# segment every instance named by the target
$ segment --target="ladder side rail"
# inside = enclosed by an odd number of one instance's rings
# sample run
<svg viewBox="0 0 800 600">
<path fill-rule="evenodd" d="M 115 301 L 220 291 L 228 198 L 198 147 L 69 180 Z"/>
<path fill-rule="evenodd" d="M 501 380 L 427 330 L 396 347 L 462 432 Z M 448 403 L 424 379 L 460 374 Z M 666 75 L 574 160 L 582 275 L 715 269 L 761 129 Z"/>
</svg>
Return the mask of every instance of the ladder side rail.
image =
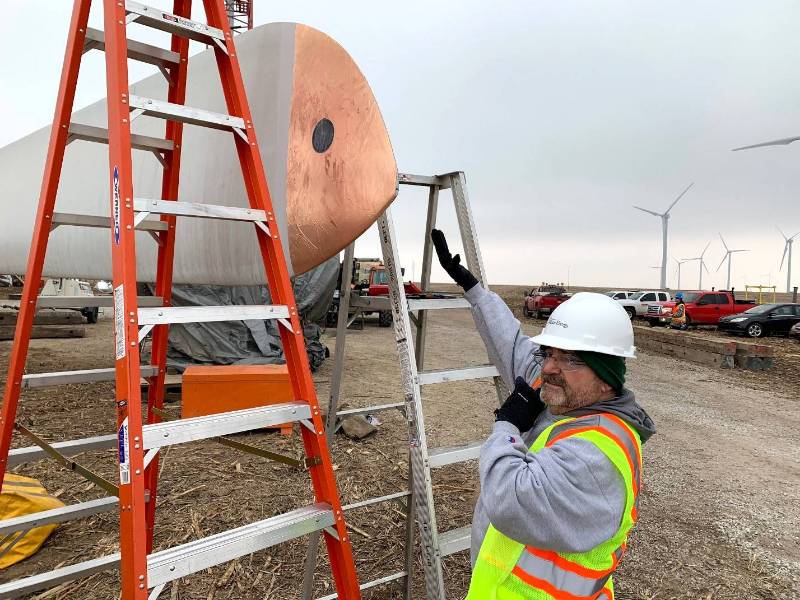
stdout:
<svg viewBox="0 0 800 600">
<path fill-rule="evenodd" d="M 409 463 L 413 481 L 412 490 L 416 507 L 415 514 L 420 534 L 427 597 L 432 600 L 444 600 L 444 586 L 440 555 L 438 549 L 438 535 L 436 523 L 430 470 L 428 466 L 427 438 L 413 346 L 411 338 L 411 326 L 407 301 L 401 275 L 399 256 L 393 222 L 391 218 L 391 210 L 387 208 L 378 220 L 379 234 L 386 271 L 389 278 L 389 291 L 394 321 L 395 336 L 400 364 L 404 398 L 406 403 L 406 416 L 409 427 Z"/>
<path fill-rule="evenodd" d="M 303 426 L 301 432 L 307 457 L 320 459 L 309 471 L 317 502 L 324 502 L 330 505 L 335 519 L 336 538 L 326 531 L 324 535 L 337 590 L 348 600 L 361 598 L 351 547 L 337 490 L 323 424 L 309 365 L 302 330 L 284 253 L 273 211 L 272 203 L 253 124 L 227 14 L 222 0 L 203 0 L 209 25 L 224 31 L 226 52 L 215 46 L 215 54 L 229 114 L 241 117 L 245 123 L 245 137 L 233 135 L 251 208 L 263 210 L 267 213 L 269 234 L 254 226 L 258 240 L 273 301 L 288 306 L 291 331 L 283 326 L 279 327 L 287 368 L 296 375 L 291 378 L 295 398 L 311 404 L 313 432 Z"/>
<path fill-rule="evenodd" d="M 69 132 L 69 128 L 87 29 L 91 0 L 75 0 L 73 7 L 59 87 L 58 99 L 56 104 L 37 211 L 28 260 L 25 279 L 13 346 L 11 351 L 0 419 L 0 491 L 7 466 L 7 460 L 12 438 L 33 323 L 50 230 Z"/>
<path fill-rule="evenodd" d="M 436 221 L 438 210 L 438 203 L 439 187 L 433 184 L 429 190 L 427 214 L 424 238 L 423 255 L 420 286 L 423 292 L 429 292 L 432 262 L 432 248 L 431 231 L 436 225 Z M 416 341 L 416 362 L 418 370 L 423 370 L 428 317 L 428 311 L 419 311 Z"/>
<path fill-rule="evenodd" d="M 115 348 L 117 425 L 120 442 L 119 462 L 120 538 L 122 600 L 145 600 L 147 596 L 147 554 L 146 511 L 142 441 L 142 419 L 136 285 L 136 269 L 130 119 L 127 55 L 127 27 L 125 3 L 114 0 L 104 0 L 104 28 L 106 39 L 106 67 L 108 110 L 110 211 L 113 224 L 110 234 L 115 309 Z"/>
<path fill-rule="evenodd" d="M 151 345 L 151 364 L 156 370 L 156 375 L 148 389 L 147 424 L 153 424 L 161 421 L 160 412 L 163 408 L 164 400 L 169 324 L 154 326 Z M 167 225 L 167 230 L 158 233 L 159 242 L 155 288 L 155 295 L 163 298 L 163 305 L 168 308 L 171 304 L 177 216 L 173 215 L 162 215 L 160 220 Z M 180 163 L 184 123 L 167 119 L 165 139 L 172 142 L 173 150 L 165 155 L 166 163 L 163 173 L 161 199 L 177 202 L 180 178 Z M 172 34 L 171 51 L 179 55 L 179 62 L 167 68 L 168 102 L 175 104 L 184 104 L 186 99 L 188 68 L 189 38 Z M 157 453 L 145 470 L 145 488 L 150 492 L 146 512 L 147 542 L 147 553 L 152 553 L 160 453 Z M 192 0 L 174 0 L 173 14 L 187 19 L 191 18 Z"/>
<path fill-rule="evenodd" d="M 463 171 L 450 174 L 451 189 L 464 252 L 468 267 L 480 281 L 484 288 L 489 289 L 484 265 L 477 237 L 477 232 L 469 201 L 466 185 L 466 178 Z M 510 392 L 499 375 L 493 378 L 493 382 L 498 401 L 498 405 L 502 405 Z"/>
</svg>

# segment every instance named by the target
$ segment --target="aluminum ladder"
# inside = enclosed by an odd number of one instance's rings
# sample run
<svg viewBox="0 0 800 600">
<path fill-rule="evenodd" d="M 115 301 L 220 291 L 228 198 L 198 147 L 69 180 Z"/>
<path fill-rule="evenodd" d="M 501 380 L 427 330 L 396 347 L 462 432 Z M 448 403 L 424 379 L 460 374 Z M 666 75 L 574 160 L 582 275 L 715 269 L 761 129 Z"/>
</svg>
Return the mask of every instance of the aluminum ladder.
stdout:
<svg viewBox="0 0 800 600">
<path fill-rule="evenodd" d="M 407 516 L 404 570 L 363 584 L 362 590 L 403 580 L 405 600 L 412 598 L 411 582 L 414 562 L 414 520 L 419 530 L 427 598 L 444 600 L 446 596 L 442 572 L 442 558 L 470 548 L 470 526 L 439 533 L 436 521 L 432 482 L 432 470 L 477 458 L 482 441 L 452 447 L 428 449 L 421 394 L 423 386 L 475 379 L 493 378 L 498 400 L 500 404 L 509 395 L 496 368 L 488 364 L 466 368 L 424 371 L 424 357 L 429 310 L 464 309 L 471 305 L 463 298 L 408 299 L 405 294 L 394 227 L 389 208 L 377 222 L 385 267 L 389 278 L 389 298 L 350 295 L 354 243 L 346 248 L 343 266 L 335 352 L 326 425 L 330 437 L 336 431 L 340 418 L 398 410 L 406 416 L 409 430 L 409 488 L 346 506 L 345 511 L 388 501 L 399 502 Z M 351 306 L 358 309 L 392 310 L 404 397 L 404 402 L 338 410 L 340 391 L 344 368 L 347 329 L 351 321 L 347 315 Z M 437 176 L 425 176 L 400 173 L 398 179 L 400 185 L 428 187 L 429 192 L 421 277 L 420 281 L 423 292 L 429 292 L 433 247 L 429 234 L 436 224 L 440 191 L 450 189 L 454 203 L 467 267 L 487 286 L 476 230 L 470 207 L 463 171 Z M 312 599 L 310 578 L 315 556 L 315 545 L 312 540 L 309 550 L 303 599 Z M 411 343 L 411 322 L 417 330 L 415 344 Z M 316 600 L 333 600 L 338 594 L 331 594 Z"/>
<path fill-rule="evenodd" d="M 123 600 L 154 600 L 171 581 L 313 532 L 321 532 L 326 542 L 337 592 L 342 598 L 360 599 L 359 585 L 306 353 L 303 335 L 226 10 L 224 0 L 203 0 L 207 24 L 191 20 L 191 0 L 175 0 L 172 14 L 131 0 L 104 0 L 104 32 L 87 27 L 92 0 L 75 0 L 25 281 L 0 417 L 0 476 L 13 464 L 48 456 L 95 483 L 109 493 L 105 498 L 0 522 L 0 531 L 12 543 L 33 527 L 88 516 L 106 510 L 120 511 L 120 552 L 0 585 L 0 598 L 12 598 L 113 568 L 120 569 Z M 306 457 L 301 465 L 308 470 L 314 490 L 315 504 L 174 547 L 152 552 L 160 449 L 176 444 L 209 439 L 226 442 L 223 436 L 287 422 L 299 422 Z M 180 420 L 162 420 L 167 341 L 170 323 L 207 322 L 250 319 L 276 319 L 294 393 L 293 402 Z M 115 368 L 31 375 L 24 374 L 35 308 L 58 302 L 74 306 L 75 298 L 37 299 L 49 236 L 54 228 L 66 226 L 109 227 L 112 252 Z M 274 305 L 171 307 L 173 260 L 177 217 L 252 222 Z M 94 381 L 115 381 L 117 430 L 110 435 L 51 444 L 15 420 L 22 389 Z M 178 201 L 182 133 L 185 123 L 227 131 L 235 143 L 250 204 L 248 209 Z M 67 143 L 76 139 L 109 144 L 109 216 L 75 215 L 53 211 Z M 106 51 L 108 129 L 70 122 L 82 55 L 93 48 Z M 215 52 L 228 111 L 227 115 L 185 106 L 189 40 L 205 43 Z M 147 231 L 159 246 L 155 298 L 137 299 L 135 230 Z M 132 149 L 152 152 L 163 167 L 161 198 L 136 198 L 132 178 Z M 128 58 L 158 66 L 168 82 L 167 102 L 129 94 Z M 100 477 L 69 458 L 83 451 L 117 446 L 118 450 L 118 485 Z M 171 50 L 127 39 L 127 28 L 134 23 L 171 34 Z M 131 123 L 142 116 L 166 120 L 164 139 L 131 134 Z M 152 332 L 152 364 L 141 365 L 139 345 Z M 36 446 L 9 451 L 14 431 L 30 437 Z M 140 377 L 149 382 L 146 415 L 142 411 Z M 227 443 L 246 450 L 246 445 L 227 439 Z"/>
</svg>

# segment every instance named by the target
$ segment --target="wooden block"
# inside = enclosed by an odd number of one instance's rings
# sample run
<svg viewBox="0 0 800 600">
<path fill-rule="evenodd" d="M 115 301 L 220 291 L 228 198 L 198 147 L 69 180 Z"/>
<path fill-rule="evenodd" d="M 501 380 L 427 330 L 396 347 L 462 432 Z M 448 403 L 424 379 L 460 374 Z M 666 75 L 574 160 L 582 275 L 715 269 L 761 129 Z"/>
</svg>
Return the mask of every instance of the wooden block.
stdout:
<svg viewBox="0 0 800 600">
<path fill-rule="evenodd" d="M 85 330 L 84 326 L 76 327 L 42 326 L 37 325 L 32 327 L 31 339 L 54 338 L 80 338 L 85 337 Z M 15 326 L 0 326 L 0 340 L 14 340 Z"/>
<path fill-rule="evenodd" d="M 36 313 L 34 320 L 34 325 L 79 325 L 85 322 L 83 315 L 79 312 L 75 311 L 66 311 L 44 310 Z M 2 311 L 0 314 L 0 326 L 16 326 L 18 315 L 18 311 Z"/>
</svg>

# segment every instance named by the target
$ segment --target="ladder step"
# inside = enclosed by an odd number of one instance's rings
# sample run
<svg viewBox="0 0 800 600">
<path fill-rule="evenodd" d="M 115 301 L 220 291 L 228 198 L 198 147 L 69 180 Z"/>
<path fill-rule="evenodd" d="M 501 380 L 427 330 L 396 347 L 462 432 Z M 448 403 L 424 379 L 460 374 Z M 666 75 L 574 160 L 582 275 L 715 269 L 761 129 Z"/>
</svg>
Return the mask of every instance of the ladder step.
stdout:
<svg viewBox="0 0 800 600">
<path fill-rule="evenodd" d="M 68 309 L 102 307 L 113 307 L 113 296 L 39 296 L 37 302 L 37 308 L 49 308 Z M 163 305 L 163 298 L 155 296 L 144 296 L 137 299 L 137 303 L 139 307 L 159 307 Z M 19 307 L 21 301 L 18 299 L 1 299 L 0 306 L 9 307 Z"/>
<path fill-rule="evenodd" d="M 128 58 L 153 65 L 162 68 L 177 66 L 180 62 L 180 55 L 175 52 L 133 40 L 129 39 L 127 42 L 128 52 Z M 86 33 L 86 50 L 96 49 L 105 51 L 105 35 L 103 31 L 92 28 L 87 28 Z"/>
<path fill-rule="evenodd" d="M 126 11 L 131 15 L 134 22 L 159 30 L 191 39 L 206 44 L 213 44 L 215 39 L 225 41 L 225 36 L 222 30 L 169 13 L 162 10 L 129 0 L 126 0 L 125 5 Z"/>
<path fill-rule="evenodd" d="M 345 409 L 336 413 L 338 418 L 361 415 L 372 414 L 394 409 L 403 410 L 405 407 L 405 403 L 401 402 L 402 403 L 394 403 L 381 405 L 377 405 L 363 408 Z"/>
<path fill-rule="evenodd" d="M 477 459 L 479 455 L 482 442 L 473 442 L 468 444 L 456 446 L 439 448 L 431 450 L 429 454 L 429 468 L 436 468 L 456 463 Z"/>
<path fill-rule="evenodd" d="M 365 590 L 392 582 L 401 579 L 405 578 L 407 574 L 406 571 L 401 571 L 394 574 L 383 577 L 360 585 L 360 590 Z M 336 592 L 316 599 L 317 600 L 334 600 L 340 597 Z"/>
<path fill-rule="evenodd" d="M 288 308 L 284 305 L 226 305 L 222 306 L 201 306 L 144 308 L 140 307 L 138 311 L 138 321 L 140 326 L 182 323 L 218 322 L 224 321 L 286 319 L 290 317 Z"/>
<path fill-rule="evenodd" d="M 443 533 L 439 535 L 439 547 L 441 556 L 447 556 L 463 550 L 469 549 L 471 544 L 471 525 L 451 530 Z"/>
<path fill-rule="evenodd" d="M 130 110 L 141 109 L 144 115 L 190 124 L 229 131 L 235 129 L 245 130 L 245 121 L 240 117 L 233 116 L 185 106 L 158 100 L 131 95 L 129 99 Z"/>
<path fill-rule="evenodd" d="M 23 375 L 22 389 L 31 389 L 62 385 L 114 381 L 116 373 L 115 368 L 105 368 L 101 369 L 80 370 Z M 142 377 L 151 377 L 157 375 L 157 368 L 150 365 L 141 365 L 140 369 Z"/>
<path fill-rule="evenodd" d="M 23 531 L 46 525 L 54 524 L 87 517 L 96 514 L 113 510 L 118 504 L 118 498 L 112 496 L 81 503 L 38 512 L 0 521 L 0 535 L 6 535 L 18 531 Z"/>
<path fill-rule="evenodd" d="M 398 183 L 406 185 L 433 187 L 438 187 L 441 189 L 448 189 L 450 186 L 450 177 L 445 175 L 443 176 L 428 176 L 402 173 L 398 173 Z"/>
<path fill-rule="evenodd" d="M 134 210 L 138 212 L 182 216 L 240 221 L 261 222 L 267 222 L 267 217 L 265 211 L 257 209 L 232 207 L 199 203 L 179 202 L 174 201 L 138 198 L 134 198 Z"/>
<path fill-rule="evenodd" d="M 55 212 L 52 217 L 52 222 L 53 226 L 71 226 L 95 228 L 109 228 L 111 224 L 110 218 L 101 216 L 91 215 L 85 215 L 69 213 L 61 213 Z M 146 220 L 135 225 L 137 230 L 146 231 L 165 231 L 169 228 L 167 222 Z"/>
<path fill-rule="evenodd" d="M 156 448 L 232 434 L 276 425 L 311 419 L 311 409 L 309 404 L 302 402 L 291 402 L 229 412 L 143 425 L 143 447 L 147 449 Z"/>
<path fill-rule="evenodd" d="M 275 545 L 334 525 L 334 517 L 329 505 L 320 503 L 312 506 L 299 509 L 254 523 L 156 553 L 148 556 L 148 586 L 154 587 Z"/>
<path fill-rule="evenodd" d="M 52 447 L 59 451 L 63 456 L 73 456 L 84 452 L 98 450 L 103 450 L 116 447 L 118 440 L 116 434 L 51 443 Z M 26 462 L 48 458 L 51 456 L 38 446 L 29 446 L 10 450 L 8 458 L 8 469 Z"/>
<path fill-rule="evenodd" d="M 69 127 L 69 135 L 71 139 L 87 141 L 105 144 L 109 144 L 109 134 L 107 129 L 78 123 L 71 123 Z M 174 150 L 174 143 L 170 140 L 154 137 L 135 134 L 131 134 L 131 146 L 135 149 L 149 151 L 166 152 Z"/>
<path fill-rule="evenodd" d="M 120 560 L 120 553 L 110 555 L 86 561 L 40 574 L 16 580 L 0 585 L 0 599 L 15 598 L 29 594 L 39 590 L 55 587 L 55 586 L 100 572 L 117 568 Z"/>
<path fill-rule="evenodd" d="M 492 365 L 481 365 L 483 366 L 465 368 L 428 371 L 418 373 L 419 381 L 420 385 L 425 385 L 441 383 L 464 380 L 469 380 L 499 376 L 498 370 Z"/>
<path fill-rule="evenodd" d="M 448 298 L 446 299 L 408 299 L 409 311 L 428 310 L 452 309 L 463 308 L 470 308 L 469 302 L 463 298 Z"/>
</svg>

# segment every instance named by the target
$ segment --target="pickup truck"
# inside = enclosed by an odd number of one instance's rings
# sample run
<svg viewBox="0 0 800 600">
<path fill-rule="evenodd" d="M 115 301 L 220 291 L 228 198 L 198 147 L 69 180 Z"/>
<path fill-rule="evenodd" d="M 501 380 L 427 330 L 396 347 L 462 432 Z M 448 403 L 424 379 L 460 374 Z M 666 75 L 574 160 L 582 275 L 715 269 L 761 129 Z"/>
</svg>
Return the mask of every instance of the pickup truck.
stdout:
<svg viewBox="0 0 800 600">
<path fill-rule="evenodd" d="M 717 291 L 683 291 L 683 299 L 686 306 L 687 325 L 716 325 L 722 317 L 740 313 L 756 305 L 755 300 L 736 300 L 734 293 L 730 291 L 719 290 Z M 652 303 L 645 318 L 652 324 L 669 323 L 676 301 Z"/>
<path fill-rule="evenodd" d="M 625 309 L 631 319 L 633 319 L 637 316 L 642 317 L 647 317 L 650 305 L 671 301 L 672 298 L 668 291 L 656 290 L 645 290 L 634 293 L 629 299 L 618 300 L 619 304 Z"/>
<path fill-rule="evenodd" d="M 549 315 L 558 306 L 571 297 L 563 286 L 545 284 L 531 290 L 526 296 L 523 307 L 523 314 L 527 317 L 536 316 L 536 318 L 541 318 L 545 315 Z"/>
</svg>

